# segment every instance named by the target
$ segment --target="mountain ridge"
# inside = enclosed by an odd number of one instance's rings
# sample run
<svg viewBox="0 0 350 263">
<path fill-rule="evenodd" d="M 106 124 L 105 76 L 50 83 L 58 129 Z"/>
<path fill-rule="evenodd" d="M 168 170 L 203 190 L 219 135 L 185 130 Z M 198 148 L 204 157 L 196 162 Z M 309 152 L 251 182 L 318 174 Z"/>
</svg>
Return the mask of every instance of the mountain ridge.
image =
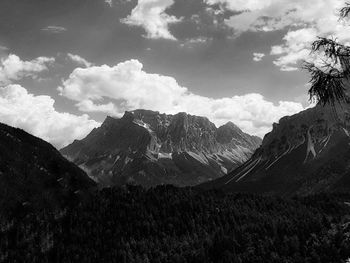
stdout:
<svg viewBox="0 0 350 263">
<path fill-rule="evenodd" d="M 260 142 L 259 138 L 250 136 L 241 131 L 237 126 L 227 125 L 218 128 L 206 118 L 192 115 L 183 112 L 172 115 L 146 110 L 125 111 L 124 116 L 119 119 L 108 116 L 99 128 L 95 128 L 85 139 L 75 142 L 61 150 L 62 154 L 82 167 L 94 178 L 103 184 L 116 185 L 135 182 L 147 187 L 159 184 L 175 184 L 181 186 L 194 185 L 201 182 L 219 177 L 246 160 L 258 146 Z M 231 137 L 223 138 L 224 135 L 230 134 L 231 128 Z M 219 144 L 219 140 L 227 142 Z M 152 176 L 152 180 L 147 181 Z"/>
<path fill-rule="evenodd" d="M 318 105 L 294 115 L 281 118 L 279 122 L 274 124 L 271 132 L 266 134 L 261 145 L 247 162 L 227 175 L 213 182 L 200 186 L 204 188 L 221 188 L 230 191 L 240 191 L 281 194 L 286 195 L 300 194 L 304 195 L 322 192 L 345 191 L 350 190 L 350 140 L 349 136 L 350 124 L 350 103 L 344 103 L 334 107 L 330 105 Z"/>
</svg>

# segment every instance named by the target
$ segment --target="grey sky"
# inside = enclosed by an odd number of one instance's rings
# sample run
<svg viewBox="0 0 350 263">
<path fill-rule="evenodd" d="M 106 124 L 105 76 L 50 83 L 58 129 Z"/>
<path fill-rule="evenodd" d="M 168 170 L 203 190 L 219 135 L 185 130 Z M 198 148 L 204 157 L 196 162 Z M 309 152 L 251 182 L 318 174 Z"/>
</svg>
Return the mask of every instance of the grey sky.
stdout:
<svg viewBox="0 0 350 263">
<path fill-rule="evenodd" d="M 0 55 L 3 61 L 11 54 L 15 54 L 23 61 L 31 61 L 39 57 L 54 58 L 55 62 L 48 64 L 46 70 L 39 71 L 34 78 L 32 73 L 24 74 L 1 85 L 18 84 L 34 96 L 47 95 L 55 101 L 54 106 L 55 111 L 80 116 L 84 114 L 97 125 L 105 118 L 106 114 L 118 114 L 135 106 L 150 107 L 150 103 L 128 95 L 119 95 L 110 90 L 103 90 L 96 86 L 104 82 L 90 79 L 86 74 L 93 74 L 92 69 L 84 73 L 84 79 L 78 81 L 96 90 L 87 97 L 81 98 L 71 94 L 72 85 L 77 85 L 77 79 L 73 80 L 68 76 L 77 68 L 106 65 L 112 68 L 123 62 L 133 59 L 143 64 L 141 71 L 136 62 L 131 64 L 139 71 L 144 81 L 163 81 L 144 74 L 156 74 L 173 78 L 179 86 L 188 90 L 171 101 L 172 105 L 159 105 L 161 111 L 171 111 L 173 104 L 176 109 L 209 116 L 217 125 L 232 120 L 246 131 L 261 136 L 268 131 L 273 121 L 277 121 L 280 115 L 272 112 L 270 117 L 260 123 L 254 113 L 247 110 L 248 106 L 238 102 L 226 101 L 229 106 L 214 113 L 192 109 L 188 104 L 195 100 L 200 104 L 210 100 L 212 109 L 217 110 L 220 100 L 255 93 L 261 95 L 262 111 L 274 111 L 288 114 L 296 112 L 307 106 L 306 86 L 309 76 L 299 69 L 301 57 L 308 49 L 307 45 L 315 34 L 339 34 L 343 37 L 345 29 L 323 32 L 319 26 L 321 16 L 332 21 L 334 12 L 342 2 L 334 0 L 311 0 L 319 8 L 309 12 L 305 12 L 310 5 L 298 0 L 292 5 L 290 1 L 276 0 L 257 6 L 241 0 L 160 0 L 156 1 L 116 0 L 110 1 L 94 0 L 3 0 L 0 3 Z M 0 115 L 0 120 L 26 128 L 32 126 L 24 120 L 19 123 L 9 121 L 10 117 Z M 118 80 L 114 79 L 116 86 L 125 81 L 124 76 L 118 76 Z M 280 105 L 280 101 L 296 104 Z M 254 59 L 254 53 L 260 54 L 259 59 Z M 231 115 L 227 112 L 236 110 L 237 114 Z M 55 142 L 58 147 L 67 142 Z M 109 105 L 97 109 L 95 105 Z M 142 81 L 133 84 L 142 86 Z M 330 7 L 334 9 L 333 13 L 329 11 Z M 306 44 L 301 47 L 304 39 Z"/>
</svg>

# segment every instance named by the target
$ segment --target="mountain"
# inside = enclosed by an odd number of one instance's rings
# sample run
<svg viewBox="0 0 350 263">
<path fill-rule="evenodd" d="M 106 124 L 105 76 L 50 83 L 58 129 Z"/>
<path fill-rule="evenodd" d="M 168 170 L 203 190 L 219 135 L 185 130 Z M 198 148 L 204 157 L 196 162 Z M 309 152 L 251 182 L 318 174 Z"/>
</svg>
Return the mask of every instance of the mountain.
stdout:
<svg viewBox="0 0 350 263">
<path fill-rule="evenodd" d="M 19 129 L 8 126 L 0 123 L 0 207 L 13 207 L 17 204 L 21 204 L 25 206 L 44 207 L 49 206 L 60 206 L 65 199 L 84 194 L 90 188 L 96 184 L 78 167 L 64 158 L 52 145 Z"/>
<path fill-rule="evenodd" d="M 220 188 L 232 191 L 240 191 L 274 193 L 285 195 L 298 194 L 302 195 L 322 192 L 345 191 L 350 191 L 350 140 L 349 136 L 350 124 L 350 104 L 346 103 L 335 107 L 318 105 L 292 116 L 282 118 L 278 124 L 274 124 L 272 132 L 265 136 L 261 146 L 247 162 L 227 175 L 217 180 L 200 186 L 204 188 Z"/>
<path fill-rule="evenodd" d="M 101 126 L 93 130 L 87 137 L 80 141 L 76 140 L 70 145 L 61 150 L 62 154 L 81 167 L 95 180 L 105 186 L 118 185 L 133 183 L 149 187 L 161 184 L 174 184 L 180 186 L 193 185 L 222 176 L 248 159 L 260 143 L 261 139 L 244 133 L 231 122 L 218 128 L 206 118 L 191 115 L 184 113 L 179 113 L 175 115 L 168 115 L 157 112 L 144 110 L 136 110 L 131 112 L 126 112 L 122 118 L 118 119 L 107 117 Z"/>
</svg>

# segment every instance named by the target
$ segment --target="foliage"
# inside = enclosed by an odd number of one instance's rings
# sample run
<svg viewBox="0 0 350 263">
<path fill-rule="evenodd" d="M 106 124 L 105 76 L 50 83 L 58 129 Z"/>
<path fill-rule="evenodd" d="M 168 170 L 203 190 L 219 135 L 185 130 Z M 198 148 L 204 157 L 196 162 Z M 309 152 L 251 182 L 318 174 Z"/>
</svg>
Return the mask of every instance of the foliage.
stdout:
<svg viewBox="0 0 350 263">
<path fill-rule="evenodd" d="M 310 98 L 314 98 L 322 104 L 330 104 L 334 107 L 336 103 L 341 103 L 348 100 L 348 96 L 346 93 L 346 89 L 350 76 L 350 47 L 340 43 L 335 39 L 320 37 L 312 44 L 312 53 L 317 53 L 324 55 L 324 59 L 320 61 L 320 65 L 316 65 L 316 63 L 305 62 L 303 68 L 309 71 L 311 75 L 310 84 L 311 82 L 311 87 L 309 91 Z M 341 9 L 339 14 L 341 19 L 346 18 L 350 12 L 350 4 L 346 2 L 346 6 Z"/>
<path fill-rule="evenodd" d="M 349 196 L 320 195 L 305 198 L 283 199 L 278 197 L 260 196 L 248 194 L 227 194 L 217 191 L 198 193 L 190 188 L 181 189 L 170 186 L 162 186 L 147 190 L 140 187 L 129 186 L 121 189 L 113 188 L 97 192 L 91 201 L 54 212 L 45 211 L 41 213 L 3 216 L 0 225 L 1 236 L 0 243 L 0 260 L 8 262 L 199 262 L 277 262 L 343 262 L 350 257 L 350 230 L 345 220 L 350 208 L 343 203 Z"/>
</svg>

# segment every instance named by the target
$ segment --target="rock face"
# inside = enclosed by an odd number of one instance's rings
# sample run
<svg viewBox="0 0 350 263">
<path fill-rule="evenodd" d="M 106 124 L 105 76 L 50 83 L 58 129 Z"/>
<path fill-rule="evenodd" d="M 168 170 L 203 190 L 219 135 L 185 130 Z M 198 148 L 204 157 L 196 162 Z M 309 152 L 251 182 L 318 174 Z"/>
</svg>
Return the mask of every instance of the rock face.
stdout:
<svg viewBox="0 0 350 263">
<path fill-rule="evenodd" d="M 95 129 L 83 140 L 75 141 L 70 145 L 62 149 L 61 153 L 87 171 L 91 178 L 105 186 L 133 183 L 148 187 L 161 184 L 173 184 L 181 186 L 193 185 L 222 176 L 248 159 L 261 142 L 260 138 L 247 135 L 231 122 L 217 129 L 207 118 L 193 116 L 183 113 L 172 115 L 161 114 L 157 112 L 142 110 L 136 110 L 132 112 L 126 112 L 121 119 L 115 119 L 111 117 L 107 117 L 101 127 Z"/>
<path fill-rule="evenodd" d="M 349 136 L 350 124 L 350 104 L 343 104 L 334 110 L 332 107 L 319 105 L 292 116 L 282 118 L 278 124 L 274 124 L 272 132 L 266 135 L 261 146 L 247 162 L 227 175 L 212 183 L 202 186 L 207 187 L 223 188 L 232 191 L 242 191 L 276 193 L 284 195 L 305 194 L 332 191 L 350 191 L 350 140 Z"/>
<path fill-rule="evenodd" d="M 88 192 L 89 188 L 94 187 L 95 183 L 78 167 L 64 158 L 52 145 L 21 130 L 0 123 L 0 207 L 12 207 L 18 205 L 33 206 L 35 207 L 60 206 L 65 199 Z"/>
</svg>

